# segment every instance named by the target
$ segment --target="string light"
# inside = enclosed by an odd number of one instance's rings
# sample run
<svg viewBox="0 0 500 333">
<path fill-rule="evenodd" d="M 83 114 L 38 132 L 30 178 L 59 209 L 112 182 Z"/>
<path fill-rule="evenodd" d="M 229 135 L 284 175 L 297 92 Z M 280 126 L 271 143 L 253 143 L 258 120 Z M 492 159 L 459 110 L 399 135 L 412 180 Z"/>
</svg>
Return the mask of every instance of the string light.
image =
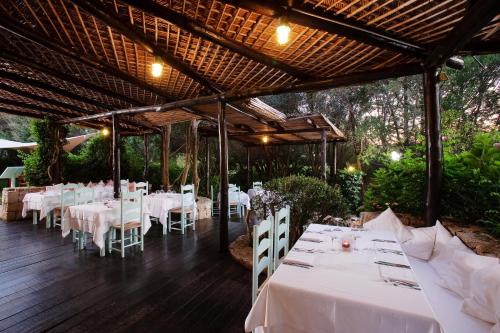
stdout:
<svg viewBox="0 0 500 333">
<path fill-rule="evenodd" d="M 163 63 L 160 57 L 156 56 L 155 55 L 154 62 L 152 65 L 152 73 L 153 77 L 160 77 L 162 73 L 163 69 Z"/>
<path fill-rule="evenodd" d="M 263 136 L 262 138 L 262 142 L 265 144 L 268 143 L 269 139 L 268 136 Z"/>
<path fill-rule="evenodd" d="M 104 136 L 108 136 L 110 133 L 109 129 L 105 127 L 106 128 L 102 128 L 101 130 L 101 134 Z"/>
<path fill-rule="evenodd" d="M 277 29 L 277 40 L 278 44 L 283 45 L 287 43 L 289 39 L 289 36 L 291 29 L 289 25 L 288 18 L 285 16 L 281 16 L 279 19 L 279 23 Z"/>
</svg>

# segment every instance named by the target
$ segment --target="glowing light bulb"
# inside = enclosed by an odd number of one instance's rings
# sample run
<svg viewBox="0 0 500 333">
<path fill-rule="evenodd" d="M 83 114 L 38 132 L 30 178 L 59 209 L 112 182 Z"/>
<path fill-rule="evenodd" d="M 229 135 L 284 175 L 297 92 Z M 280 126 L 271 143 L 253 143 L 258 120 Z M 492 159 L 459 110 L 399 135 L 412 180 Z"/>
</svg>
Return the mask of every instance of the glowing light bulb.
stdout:
<svg viewBox="0 0 500 333">
<path fill-rule="evenodd" d="M 391 154 L 391 159 L 394 161 L 399 161 L 401 157 L 401 153 L 400 153 L 396 151 L 392 151 Z"/>
<path fill-rule="evenodd" d="M 108 128 L 104 128 L 101 130 L 101 134 L 104 136 L 108 136 L 110 133 L 110 132 Z"/>
<path fill-rule="evenodd" d="M 268 136 L 263 136 L 262 141 L 264 144 L 268 142 L 269 140 Z"/>
<path fill-rule="evenodd" d="M 276 31 L 277 33 L 277 40 L 278 44 L 283 45 L 287 43 L 289 39 L 289 35 L 291 30 L 290 26 L 289 26 L 287 17 L 283 16 L 279 18 L 279 24 Z"/>
<path fill-rule="evenodd" d="M 160 77 L 162 73 L 163 69 L 163 63 L 160 58 L 155 56 L 155 59 L 153 64 L 152 65 L 152 73 L 153 77 Z"/>
<path fill-rule="evenodd" d="M 348 166 L 347 171 L 351 173 L 355 171 L 356 170 L 354 166 L 350 165 L 352 166 Z"/>
</svg>

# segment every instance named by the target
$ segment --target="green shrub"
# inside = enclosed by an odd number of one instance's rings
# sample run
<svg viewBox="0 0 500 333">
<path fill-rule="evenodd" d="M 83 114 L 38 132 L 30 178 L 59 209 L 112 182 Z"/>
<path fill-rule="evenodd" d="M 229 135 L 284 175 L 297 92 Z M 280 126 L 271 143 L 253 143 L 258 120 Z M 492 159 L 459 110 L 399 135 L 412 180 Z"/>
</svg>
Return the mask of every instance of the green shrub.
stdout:
<svg viewBox="0 0 500 333">
<path fill-rule="evenodd" d="M 339 183 L 342 194 L 349 206 L 351 212 L 355 212 L 358 208 L 360 204 L 361 200 L 361 193 L 363 177 L 363 173 L 360 171 L 349 171 L 346 169 L 344 169 L 339 172 L 338 176 L 340 181 Z"/>
<path fill-rule="evenodd" d="M 499 132 L 478 134 L 474 139 L 472 150 L 456 155 L 446 155 L 444 161 L 443 183 L 440 215 L 451 217 L 468 224 L 484 224 L 492 233 L 500 235 L 500 151 L 493 147 L 493 143 L 500 141 Z M 364 208 L 368 210 L 381 210 L 388 206 L 398 212 L 421 215 L 424 209 L 425 177 L 425 159 L 407 151 L 399 162 L 390 162 L 375 172 L 364 199 Z"/>
<path fill-rule="evenodd" d="M 302 232 L 303 226 L 309 223 L 322 223 L 323 219 L 329 215 L 341 217 L 345 217 L 348 213 L 348 208 L 344 199 L 338 186 L 333 187 L 322 181 L 316 178 L 303 176 L 290 176 L 287 177 L 275 179 L 265 183 L 264 188 L 278 194 L 282 201 L 278 208 L 288 204 L 291 208 L 291 223 L 290 232 L 292 241 L 296 240 Z"/>
</svg>

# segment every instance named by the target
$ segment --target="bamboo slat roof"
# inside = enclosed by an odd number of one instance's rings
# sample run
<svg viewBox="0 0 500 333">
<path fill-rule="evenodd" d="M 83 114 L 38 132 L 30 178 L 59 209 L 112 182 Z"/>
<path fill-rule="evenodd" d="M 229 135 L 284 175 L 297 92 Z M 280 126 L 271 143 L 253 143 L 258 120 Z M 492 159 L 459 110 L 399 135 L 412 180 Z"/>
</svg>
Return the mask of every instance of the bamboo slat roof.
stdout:
<svg viewBox="0 0 500 333">
<path fill-rule="evenodd" d="M 296 84 L 313 80 L 345 78 L 353 74 L 368 74 L 393 68 L 439 62 L 443 56 L 497 52 L 500 44 L 500 18 L 498 4 L 491 0 L 476 1 L 454 0 L 312 0 L 296 2 L 290 7 L 281 1 L 195 0 L 43 0 L 2 0 L 0 7 L 0 111 L 36 117 L 47 115 L 60 119 L 140 106 L 161 104 L 171 101 L 230 91 L 239 91 Z M 301 124 L 297 119 L 284 119 L 284 115 L 256 99 L 232 102 L 228 112 L 229 130 L 233 132 L 278 131 Z M 155 114 L 144 114 L 122 118 L 121 125 L 131 131 L 153 129 L 162 124 L 197 118 L 208 120 L 217 116 L 216 105 L 200 105 L 188 111 L 182 109 Z M 279 16 L 289 16 L 291 31 L 290 41 L 285 45 L 278 45 L 275 34 Z M 154 78 L 150 72 L 155 55 L 160 56 L 166 62 L 161 78 Z M 300 137 L 316 139 L 318 132 L 295 135 L 280 134 L 283 141 L 295 141 Z M 110 120 L 102 119 L 85 125 L 100 127 Z M 451 43 L 457 38 L 464 43 Z M 331 136 L 339 135 L 332 129 Z M 460 26 L 467 32 L 461 34 Z"/>
</svg>

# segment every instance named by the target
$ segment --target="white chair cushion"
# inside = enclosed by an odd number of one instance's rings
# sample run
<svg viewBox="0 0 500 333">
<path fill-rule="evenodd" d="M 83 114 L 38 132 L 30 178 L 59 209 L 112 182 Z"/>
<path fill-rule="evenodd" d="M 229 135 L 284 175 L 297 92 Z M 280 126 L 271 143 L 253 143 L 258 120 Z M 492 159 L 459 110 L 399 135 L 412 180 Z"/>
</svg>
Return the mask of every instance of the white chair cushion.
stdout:
<svg viewBox="0 0 500 333">
<path fill-rule="evenodd" d="M 463 312 L 490 323 L 496 324 L 496 331 L 500 323 L 500 265 L 496 264 L 479 270 L 474 271 L 471 275 L 470 284 L 470 296 L 466 298 L 463 304 L 462 309 Z"/>
<path fill-rule="evenodd" d="M 435 242 L 436 234 L 436 227 L 411 228 L 406 227 L 412 234 L 412 238 L 407 241 L 402 243 L 401 245 L 404 251 L 407 255 L 415 257 L 420 259 L 427 260 L 431 257 L 433 250 Z"/>
<path fill-rule="evenodd" d="M 437 256 L 442 249 L 446 248 L 446 244 L 451 240 L 453 236 L 449 233 L 447 229 L 443 226 L 442 225 L 438 219 L 435 226 L 436 228 L 436 236 L 435 243 L 433 251 L 432 256 L 433 257 Z"/>
<path fill-rule="evenodd" d="M 399 242 L 403 242 L 407 241 L 413 237 L 412 233 L 407 229 L 405 227 L 393 212 L 390 207 L 388 208 L 378 216 L 372 220 L 364 223 L 364 228 L 371 230 L 376 230 L 389 231 L 393 233 L 399 241 Z"/>
<path fill-rule="evenodd" d="M 452 261 L 453 255 L 456 250 L 463 251 L 469 253 L 475 253 L 464 245 L 458 237 L 454 236 L 447 243 L 441 244 L 438 252 L 436 253 L 437 240 L 431 259 L 429 260 L 429 264 L 433 267 L 440 276 L 444 275 L 448 272 L 451 261 Z"/>
<path fill-rule="evenodd" d="M 442 285 L 446 288 L 456 293 L 464 298 L 470 297 L 470 284 L 471 275 L 474 271 L 493 265 L 497 265 L 499 262 L 498 258 L 493 257 L 481 256 L 473 253 L 469 253 L 458 250 L 453 253 L 452 259 L 448 271 L 442 273 Z"/>
</svg>

